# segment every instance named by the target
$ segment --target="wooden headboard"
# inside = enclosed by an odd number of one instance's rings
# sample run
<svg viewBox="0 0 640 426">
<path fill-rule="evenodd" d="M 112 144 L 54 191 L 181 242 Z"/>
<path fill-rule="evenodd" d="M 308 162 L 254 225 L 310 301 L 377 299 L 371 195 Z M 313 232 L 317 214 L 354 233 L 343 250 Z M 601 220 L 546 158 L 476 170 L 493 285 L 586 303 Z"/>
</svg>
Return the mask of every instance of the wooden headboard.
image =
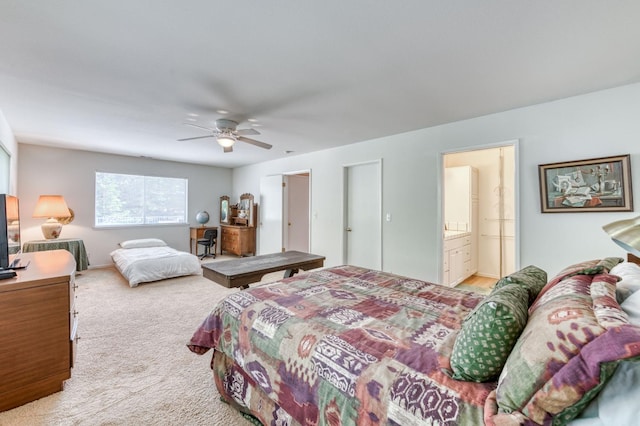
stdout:
<svg viewBox="0 0 640 426">
<path fill-rule="evenodd" d="M 640 265 L 640 258 L 639 258 L 634 255 L 630 253 L 628 253 L 627 261 L 630 262 Z"/>
</svg>

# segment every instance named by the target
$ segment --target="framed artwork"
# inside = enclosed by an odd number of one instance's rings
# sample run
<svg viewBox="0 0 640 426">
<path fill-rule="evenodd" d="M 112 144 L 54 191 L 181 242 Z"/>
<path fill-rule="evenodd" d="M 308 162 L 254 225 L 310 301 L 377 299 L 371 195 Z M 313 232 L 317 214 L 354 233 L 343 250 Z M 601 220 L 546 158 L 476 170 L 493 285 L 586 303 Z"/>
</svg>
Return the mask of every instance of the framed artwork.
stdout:
<svg viewBox="0 0 640 426">
<path fill-rule="evenodd" d="M 630 154 L 617 156 L 558 163 L 543 164 L 538 166 L 540 187 L 541 207 L 542 213 L 579 212 L 622 212 L 633 211 L 630 165 Z"/>
</svg>

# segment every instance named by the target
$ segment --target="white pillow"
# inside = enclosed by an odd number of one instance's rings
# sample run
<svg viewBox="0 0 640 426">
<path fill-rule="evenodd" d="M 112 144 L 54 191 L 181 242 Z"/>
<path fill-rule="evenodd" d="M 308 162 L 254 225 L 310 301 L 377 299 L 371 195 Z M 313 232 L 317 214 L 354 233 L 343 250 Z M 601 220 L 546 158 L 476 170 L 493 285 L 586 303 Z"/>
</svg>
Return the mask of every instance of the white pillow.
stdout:
<svg viewBox="0 0 640 426">
<path fill-rule="evenodd" d="M 627 314 L 629 318 L 629 322 L 634 325 L 640 327 L 640 292 L 635 292 L 630 296 L 620 305 L 623 310 Z"/>
<path fill-rule="evenodd" d="M 640 266 L 631 262 L 622 262 L 613 267 L 610 271 L 610 274 L 617 275 L 623 279 L 616 284 L 616 297 L 618 302 L 621 303 L 628 297 L 640 289 Z"/>
<path fill-rule="evenodd" d="M 157 247 L 166 246 L 167 244 L 162 240 L 154 238 L 148 238 L 144 239 L 140 239 L 130 240 L 124 241 L 119 244 L 124 249 L 138 248 Z"/>
</svg>

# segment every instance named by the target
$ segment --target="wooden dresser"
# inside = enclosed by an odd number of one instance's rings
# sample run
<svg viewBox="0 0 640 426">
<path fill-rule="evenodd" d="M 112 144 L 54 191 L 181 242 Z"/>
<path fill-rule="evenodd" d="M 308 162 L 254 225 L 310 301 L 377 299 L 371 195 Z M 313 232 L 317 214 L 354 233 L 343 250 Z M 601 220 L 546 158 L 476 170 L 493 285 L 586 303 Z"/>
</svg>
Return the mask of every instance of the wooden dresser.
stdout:
<svg viewBox="0 0 640 426">
<path fill-rule="evenodd" d="M 64 381 L 70 378 L 74 360 L 78 319 L 75 307 L 75 275 L 76 263 L 74 258 L 66 249 L 19 254 L 22 263 L 29 262 L 28 268 L 19 271 L 16 278 L 0 280 L 0 411 L 4 411 L 62 390 Z"/>
<path fill-rule="evenodd" d="M 221 253 L 222 255 L 225 251 L 239 256 L 252 255 L 256 255 L 256 227 L 243 226 L 239 225 L 221 225 Z"/>
</svg>

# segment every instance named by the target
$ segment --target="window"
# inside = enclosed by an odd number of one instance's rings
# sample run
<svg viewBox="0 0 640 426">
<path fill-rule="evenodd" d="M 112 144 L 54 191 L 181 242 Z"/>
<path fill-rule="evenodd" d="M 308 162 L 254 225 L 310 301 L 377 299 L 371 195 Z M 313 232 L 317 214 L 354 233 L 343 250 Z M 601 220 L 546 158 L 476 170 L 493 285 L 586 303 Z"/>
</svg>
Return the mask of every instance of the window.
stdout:
<svg viewBox="0 0 640 426">
<path fill-rule="evenodd" d="M 110 173 L 96 172 L 95 187 L 95 227 L 101 227 L 139 225 L 178 224 L 187 223 L 187 179 L 179 178 L 155 177 Z"/>
</svg>

